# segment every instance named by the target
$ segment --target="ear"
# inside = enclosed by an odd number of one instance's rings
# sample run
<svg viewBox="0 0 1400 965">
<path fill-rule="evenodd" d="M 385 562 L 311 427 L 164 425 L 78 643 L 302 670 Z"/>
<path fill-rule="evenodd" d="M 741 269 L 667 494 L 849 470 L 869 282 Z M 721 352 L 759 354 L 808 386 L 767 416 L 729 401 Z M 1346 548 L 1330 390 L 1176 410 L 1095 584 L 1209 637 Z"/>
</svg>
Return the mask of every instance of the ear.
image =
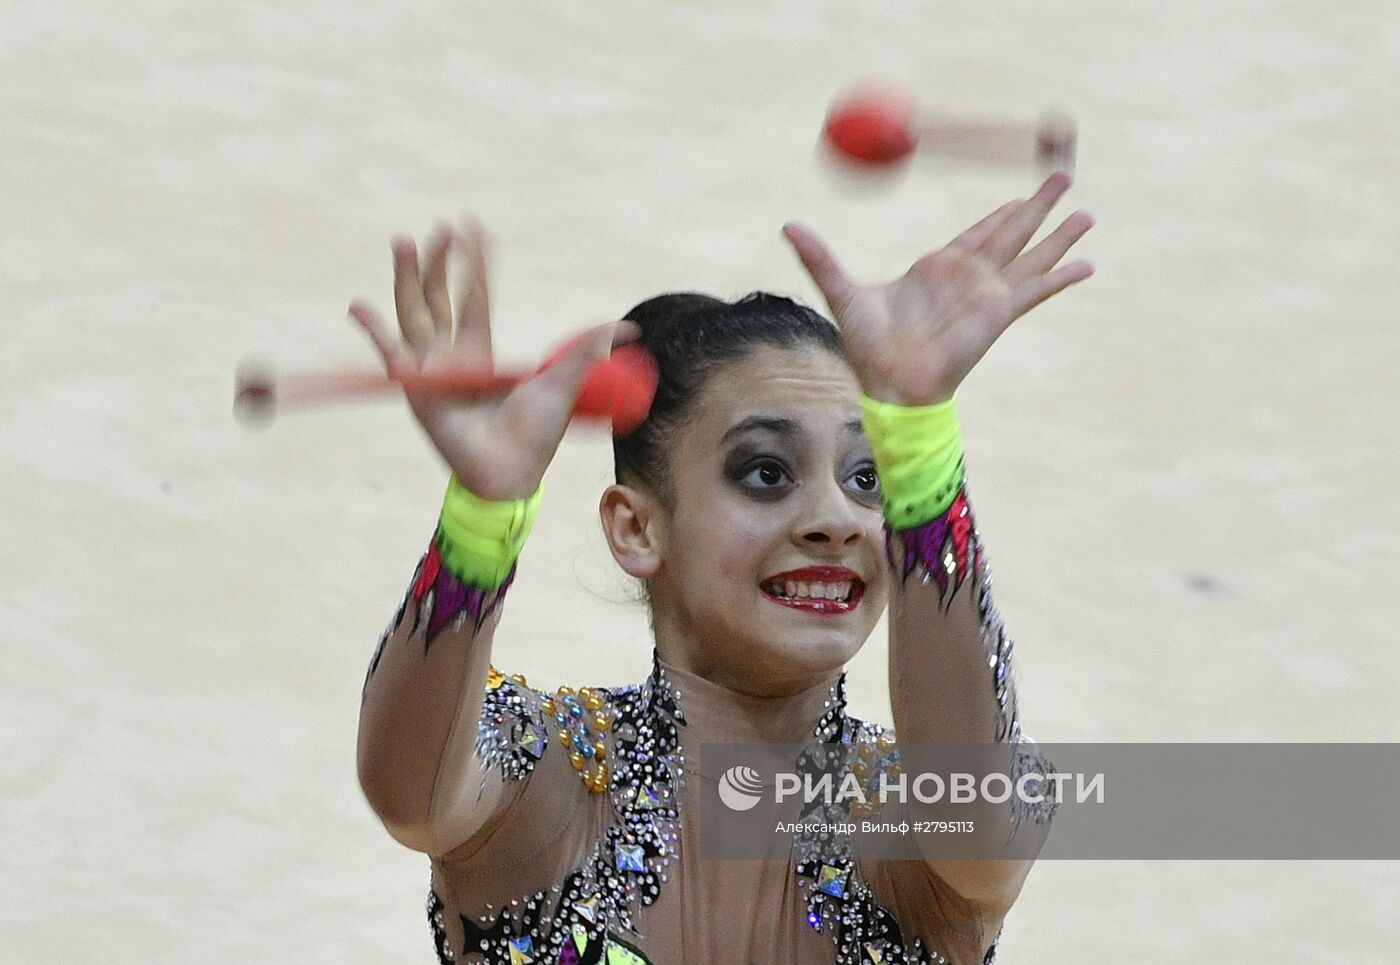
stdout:
<svg viewBox="0 0 1400 965">
<path fill-rule="evenodd" d="M 660 566 L 661 524 L 659 506 L 653 498 L 641 491 L 624 485 L 615 484 L 608 487 L 601 497 L 599 509 L 603 530 L 614 558 L 626 573 L 635 578 L 648 579 L 655 575 Z"/>
</svg>

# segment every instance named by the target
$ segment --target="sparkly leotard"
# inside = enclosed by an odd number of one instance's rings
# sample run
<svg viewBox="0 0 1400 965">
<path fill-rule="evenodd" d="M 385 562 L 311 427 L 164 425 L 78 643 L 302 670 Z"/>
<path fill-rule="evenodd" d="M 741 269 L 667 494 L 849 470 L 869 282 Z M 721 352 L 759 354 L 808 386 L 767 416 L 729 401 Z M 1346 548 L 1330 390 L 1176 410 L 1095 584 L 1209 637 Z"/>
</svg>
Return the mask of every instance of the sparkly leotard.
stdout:
<svg viewBox="0 0 1400 965">
<path fill-rule="evenodd" d="M 837 841 L 798 843 L 790 860 L 756 868 L 685 859 L 699 849 L 684 814 L 708 776 L 692 772 L 683 750 L 693 727 L 704 728 L 707 740 L 734 738 L 736 727 L 708 727 L 743 704 L 707 681 L 666 665 L 654 654 L 652 674 L 639 686 L 545 694 L 498 674 L 491 679 L 477 747 L 505 775 L 551 785 L 527 791 L 515 807 L 530 807 L 541 794 L 576 798 L 575 809 L 550 837 L 521 846 L 504 821 L 500 847 L 489 841 L 474 853 L 435 859 L 428 911 L 439 962 L 590 963 L 738 962 L 943 963 L 942 947 L 955 946 L 961 960 L 992 961 L 990 922 L 980 921 L 909 862 L 902 868 L 859 868 Z M 846 713 L 845 676 L 781 704 L 785 715 L 812 713 L 808 739 L 885 746 L 891 735 Z M 888 905 L 903 906 L 914 923 L 932 924 L 939 946 L 906 936 Z M 551 769 L 550 753 L 570 761 L 566 747 L 594 748 L 582 767 L 576 759 Z M 591 775 L 601 774 L 598 757 L 611 763 L 606 793 L 589 793 Z M 501 890 L 500 867 L 510 865 L 516 890 Z M 529 888 L 531 880 L 551 880 L 549 887 Z"/>
</svg>

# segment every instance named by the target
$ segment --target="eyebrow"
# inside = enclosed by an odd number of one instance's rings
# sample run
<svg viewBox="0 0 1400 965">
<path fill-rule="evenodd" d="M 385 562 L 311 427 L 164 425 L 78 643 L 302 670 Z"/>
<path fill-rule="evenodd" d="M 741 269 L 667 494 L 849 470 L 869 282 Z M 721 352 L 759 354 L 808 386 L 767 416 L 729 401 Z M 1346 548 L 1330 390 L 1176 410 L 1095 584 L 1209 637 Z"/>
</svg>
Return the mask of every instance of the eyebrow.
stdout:
<svg viewBox="0 0 1400 965">
<path fill-rule="evenodd" d="M 735 436 L 754 431 L 768 431 L 787 438 L 799 438 L 806 434 L 801 425 L 795 421 L 784 417 L 761 415 L 754 415 L 741 420 L 725 432 L 721 441 L 726 442 Z M 858 419 L 849 421 L 843 425 L 843 434 L 859 436 L 862 432 L 862 422 Z"/>
<path fill-rule="evenodd" d="M 729 428 L 724 434 L 721 441 L 727 441 L 736 436 L 755 431 L 768 431 L 787 438 L 799 437 L 805 433 L 799 424 L 793 420 L 781 417 L 760 415 L 753 415 L 742 420 Z"/>
</svg>

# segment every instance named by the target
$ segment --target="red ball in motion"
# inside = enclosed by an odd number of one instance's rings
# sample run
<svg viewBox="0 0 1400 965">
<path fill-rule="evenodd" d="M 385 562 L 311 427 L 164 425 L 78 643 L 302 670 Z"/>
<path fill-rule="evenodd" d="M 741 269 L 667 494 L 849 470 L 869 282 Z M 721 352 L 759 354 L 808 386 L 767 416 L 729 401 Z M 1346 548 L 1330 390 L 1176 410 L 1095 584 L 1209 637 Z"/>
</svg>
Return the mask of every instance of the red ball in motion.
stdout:
<svg viewBox="0 0 1400 965">
<path fill-rule="evenodd" d="M 915 148 L 917 140 L 914 130 L 914 104 L 912 98 L 898 91 L 885 90 L 859 92 L 834 105 L 826 117 L 825 138 L 843 157 L 861 164 L 874 165 L 892 164 L 907 157 Z"/>
</svg>

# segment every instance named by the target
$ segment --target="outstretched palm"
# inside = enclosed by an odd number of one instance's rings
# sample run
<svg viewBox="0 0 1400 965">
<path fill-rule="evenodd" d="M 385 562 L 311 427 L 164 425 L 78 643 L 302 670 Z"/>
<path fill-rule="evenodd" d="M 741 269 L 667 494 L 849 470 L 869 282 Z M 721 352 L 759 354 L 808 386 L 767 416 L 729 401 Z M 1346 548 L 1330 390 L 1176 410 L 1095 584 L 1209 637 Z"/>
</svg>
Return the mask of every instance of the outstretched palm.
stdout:
<svg viewBox="0 0 1400 965">
<path fill-rule="evenodd" d="M 811 231 L 791 223 L 783 230 L 825 298 L 839 327 L 847 356 L 865 392 L 875 398 L 904 405 L 928 405 L 951 398 L 959 384 L 1011 323 L 1044 300 L 1092 274 L 1092 267 L 1082 260 L 1056 269 L 1063 256 L 1094 225 L 1091 216 L 1077 211 L 1034 248 L 1022 251 L 1070 184 L 1068 176 L 1056 172 L 1029 200 L 1008 202 L 941 249 L 920 259 L 901 278 L 880 287 L 853 284 L 825 245 Z"/>
<path fill-rule="evenodd" d="M 562 437 L 589 366 L 606 357 L 612 347 L 636 337 L 638 330 L 632 322 L 602 324 L 581 334 L 550 368 L 517 386 L 500 402 L 468 402 L 429 394 L 407 393 L 415 417 L 463 485 L 483 499 L 508 499 L 526 497 L 537 487 Z M 441 225 L 428 247 L 426 269 L 420 272 L 417 247 L 409 238 L 394 238 L 395 302 L 402 341 L 394 337 L 377 311 L 364 300 L 353 301 L 348 312 L 364 327 L 390 371 L 493 367 L 483 230 L 473 218 L 462 232 Z M 454 312 L 448 292 L 448 255 L 454 247 L 463 247 L 469 269 Z"/>
</svg>

